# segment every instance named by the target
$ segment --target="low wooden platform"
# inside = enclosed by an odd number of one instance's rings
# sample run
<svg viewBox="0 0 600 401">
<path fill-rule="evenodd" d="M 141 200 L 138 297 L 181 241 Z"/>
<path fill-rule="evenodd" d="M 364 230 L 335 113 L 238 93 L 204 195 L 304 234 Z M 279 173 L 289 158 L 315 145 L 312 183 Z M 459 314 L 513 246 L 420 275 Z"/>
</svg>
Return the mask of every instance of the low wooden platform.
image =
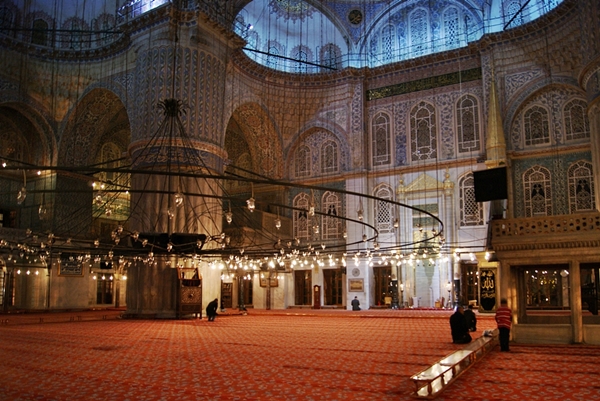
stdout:
<svg viewBox="0 0 600 401">
<path fill-rule="evenodd" d="M 470 367 L 479 360 L 498 343 L 497 337 L 498 333 L 496 329 L 491 336 L 482 336 L 467 345 L 462 349 L 449 354 L 426 369 L 412 376 L 411 379 L 415 383 L 416 389 L 414 396 L 418 398 L 433 399 Z"/>
</svg>

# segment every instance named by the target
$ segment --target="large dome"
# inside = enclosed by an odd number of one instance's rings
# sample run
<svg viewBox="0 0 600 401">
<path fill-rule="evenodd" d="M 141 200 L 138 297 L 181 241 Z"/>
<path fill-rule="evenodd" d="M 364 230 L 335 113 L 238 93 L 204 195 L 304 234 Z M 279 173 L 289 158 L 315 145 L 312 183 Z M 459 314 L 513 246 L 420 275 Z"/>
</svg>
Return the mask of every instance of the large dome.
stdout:
<svg viewBox="0 0 600 401">
<path fill-rule="evenodd" d="M 314 73 L 349 67 L 373 67 L 466 46 L 471 42 L 479 39 L 485 34 L 514 28 L 536 19 L 555 8 L 563 0 L 515 0 L 495 1 L 471 0 L 449 0 L 441 1 L 419 0 L 324 1 L 306 0 L 253 0 L 239 12 L 235 21 L 235 31 L 248 42 L 244 50 L 248 56 L 260 64 L 282 71 Z"/>
</svg>

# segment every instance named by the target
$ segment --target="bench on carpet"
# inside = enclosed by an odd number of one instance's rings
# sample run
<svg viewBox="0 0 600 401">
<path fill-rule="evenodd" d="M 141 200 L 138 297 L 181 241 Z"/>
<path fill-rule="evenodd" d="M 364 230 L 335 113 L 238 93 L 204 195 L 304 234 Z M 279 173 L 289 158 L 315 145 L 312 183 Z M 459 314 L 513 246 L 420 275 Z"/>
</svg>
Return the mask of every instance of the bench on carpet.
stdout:
<svg viewBox="0 0 600 401">
<path fill-rule="evenodd" d="M 467 345 L 464 349 L 458 350 L 446 356 L 426 369 L 410 377 L 416 385 L 416 390 L 413 395 L 418 398 L 434 398 L 447 386 L 459 377 L 465 371 L 494 347 L 497 343 L 497 330 L 494 330 L 491 336 L 482 336 Z"/>
</svg>

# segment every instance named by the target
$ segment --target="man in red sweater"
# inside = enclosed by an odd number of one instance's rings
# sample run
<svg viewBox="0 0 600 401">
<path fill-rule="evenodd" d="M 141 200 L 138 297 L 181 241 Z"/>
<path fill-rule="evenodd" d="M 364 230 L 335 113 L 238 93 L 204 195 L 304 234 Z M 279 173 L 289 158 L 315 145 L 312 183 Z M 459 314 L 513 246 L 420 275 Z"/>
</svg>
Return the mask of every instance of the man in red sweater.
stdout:
<svg viewBox="0 0 600 401">
<path fill-rule="evenodd" d="M 509 344 L 510 332 L 512 321 L 512 310 L 507 306 L 507 302 L 506 298 L 501 300 L 501 305 L 496 311 L 495 318 L 499 332 L 499 340 L 502 353 L 503 352 L 509 352 Z"/>
</svg>

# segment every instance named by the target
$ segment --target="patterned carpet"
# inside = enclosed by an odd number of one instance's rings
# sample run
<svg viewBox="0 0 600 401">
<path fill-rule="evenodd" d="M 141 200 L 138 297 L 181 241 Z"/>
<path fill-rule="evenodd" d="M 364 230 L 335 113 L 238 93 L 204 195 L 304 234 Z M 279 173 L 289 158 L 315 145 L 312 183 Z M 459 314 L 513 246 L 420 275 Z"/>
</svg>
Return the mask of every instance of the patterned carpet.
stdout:
<svg viewBox="0 0 600 401">
<path fill-rule="evenodd" d="M 384 310 L 353 312 L 338 310 L 321 310 L 251 311 L 243 317 L 234 310 L 210 323 L 205 320 L 118 320 L 118 312 L 94 312 L 8 316 L 8 323 L 0 325 L 0 400 L 409 400 L 414 389 L 410 376 L 460 347 L 451 343 L 448 324 L 450 311 L 407 310 L 396 311 Z M 496 349 L 470 369 L 437 398 L 443 400 L 585 400 L 600 399 L 600 383 L 597 375 L 600 364 L 600 347 L 580 346 L 554 347 L 511 345 L 511 353 L 501 353 Z M 495 325 L 491 316 L 480 316 L 476 336 Z"/>
</svg>

